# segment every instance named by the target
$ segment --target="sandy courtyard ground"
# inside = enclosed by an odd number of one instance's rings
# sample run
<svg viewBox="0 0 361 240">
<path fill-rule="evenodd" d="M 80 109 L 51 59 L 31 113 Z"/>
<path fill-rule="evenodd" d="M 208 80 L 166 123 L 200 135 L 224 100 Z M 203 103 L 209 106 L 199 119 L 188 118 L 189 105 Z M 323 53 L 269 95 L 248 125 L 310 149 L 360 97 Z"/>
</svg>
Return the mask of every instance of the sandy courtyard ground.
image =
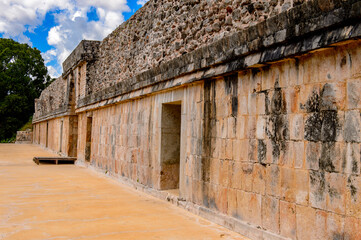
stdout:
<svg viewBox="0 0 361 240">
<path fill-rule="evenodd" d="M 37 165 L 31 160 L 35 156 L 55 156 L 37 146 L 31 145 L 0 144 L 0 240 L 8 240 L 12 239 L 27 240 L 97 239 L 101 240 L 110 239 L 206 239 L 247 239 L 237 234 L 165 202 L 136 191 L 113 180 L 102 177 L 90 170 L 72 165 Z"/>
</svg>

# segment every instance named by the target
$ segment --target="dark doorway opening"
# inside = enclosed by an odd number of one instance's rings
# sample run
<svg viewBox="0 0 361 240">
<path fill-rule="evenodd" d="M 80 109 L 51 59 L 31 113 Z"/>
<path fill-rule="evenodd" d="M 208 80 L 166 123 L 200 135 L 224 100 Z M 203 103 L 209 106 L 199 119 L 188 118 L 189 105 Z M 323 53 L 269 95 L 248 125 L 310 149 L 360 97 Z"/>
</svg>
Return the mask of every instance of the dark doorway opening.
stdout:
<svg viewBox="0 0 361 240">
<path fill-rule="evenodd" d="M 91 154 L 91 150 L 92 132 L 92 117 L 87 117 L 86 130 L 86 138 L 85 155 L 85 160 L 89 162 L 90 160 Z"/>
<path fill-rule="evenodd" d="M 63 120 L 61 120 L 60 129 L 60 138 L 59 142 L 60 140 L 59 147 L 59 152 L 61 153 L 62 152 L 62 148 L 63 134 Z"/>
<path fill-rule="evenodd" d="M 46 147 L 48 147 L 48 142 L 49 128 L 49 124 L 47 121 L 46 126 Z"/>
<path fill-rule="evenodd" d="M 180 167 L 180 154 L 181 132 L 181 101 L 177 102 L 169 103 L 162 105 L 161 127 L 161 163 L 160 186 L 161 190 L 179 189 Z M 176 193 L 175 191 L 172 192 Z"/>
</svg>

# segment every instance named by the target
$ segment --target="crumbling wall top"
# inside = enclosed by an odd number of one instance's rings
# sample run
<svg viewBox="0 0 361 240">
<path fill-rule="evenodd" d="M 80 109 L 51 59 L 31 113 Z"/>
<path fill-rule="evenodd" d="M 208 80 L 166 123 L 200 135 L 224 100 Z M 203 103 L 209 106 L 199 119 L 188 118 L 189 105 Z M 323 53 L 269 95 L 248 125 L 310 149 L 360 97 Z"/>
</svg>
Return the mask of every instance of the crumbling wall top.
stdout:
<svg viewBox="0 0 361 240">
<path fill-rule="evenodd" d="M 35 100 L 35 112 L 33 118 L 33 123 L 47 116 L 52 114 L 66 111 L 68 102 L 67 98 L 67 81 L 60 77 L 59 77 L 46 88 L 42 92 L 39 98 Z"/>
<path fill-rule="evenodd" d="M 98 55 L 98 49 L 100 42 L 101 41 L 83 40 L 82 40 L 69 56 L 67 58 L 63 63 L 63 76 L 64 76 L 68 75 L 69 71 L 79 64 L 80 62 L 85 61 L 90 61 L 96 59 Z"/>
</svg>

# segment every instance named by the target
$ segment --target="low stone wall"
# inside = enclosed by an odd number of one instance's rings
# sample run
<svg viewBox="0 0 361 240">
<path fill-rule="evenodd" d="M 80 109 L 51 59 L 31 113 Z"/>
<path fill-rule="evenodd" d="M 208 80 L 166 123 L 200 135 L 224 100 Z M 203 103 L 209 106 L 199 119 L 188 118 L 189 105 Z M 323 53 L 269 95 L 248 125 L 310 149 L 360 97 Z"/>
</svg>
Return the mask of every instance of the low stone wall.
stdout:
<svg viewBox="0 0 361 240">
<path fill-rule="evenodd" d="M 17 131 L 16 140 L 15 144 L 25 144 L 32 143 L 33 139 L 33 132 L 30 130 L 26 130 L 28 131 Z"/>
<path fill-rule="evenodd" d="M 39 98 L 35 100 L 35 106 L 34 121 L 44 116 L 53 114 L 56 112 L 63 112 L 67 110 L 66 103 L 67 105 L 67 82 L 61 77 L 59 77 L 44 90 L 41 94 Z"/>
<path fill-rule="evenodd" d="M 49 149 L 59 154 L 66 156 L 72 157 L 76 157 L 77 147 L 78 125 L 78 116 L 64 116 L 62 117 L 54 118 L 44 121 L 37 122 L 33 124 L 33 143 Z"/>
</svg>

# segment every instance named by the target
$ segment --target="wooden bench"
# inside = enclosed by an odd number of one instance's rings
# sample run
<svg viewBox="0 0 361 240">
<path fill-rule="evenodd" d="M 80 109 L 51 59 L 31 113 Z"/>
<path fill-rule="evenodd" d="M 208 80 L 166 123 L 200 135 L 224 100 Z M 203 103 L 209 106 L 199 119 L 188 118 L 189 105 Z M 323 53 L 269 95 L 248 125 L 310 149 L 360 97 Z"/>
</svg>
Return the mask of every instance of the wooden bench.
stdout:
<svg viewBox="0 0 361 240">
<path fill-rule="evenodd" d="M 78 159 L 74 157 L 34 157 L 33 160 L 38 166 L 40 163 L 41 162 L 54 162 L 57 166 L 60 162 L 70 164 L 74 164 L 74 162 Z"/>
</svg>

